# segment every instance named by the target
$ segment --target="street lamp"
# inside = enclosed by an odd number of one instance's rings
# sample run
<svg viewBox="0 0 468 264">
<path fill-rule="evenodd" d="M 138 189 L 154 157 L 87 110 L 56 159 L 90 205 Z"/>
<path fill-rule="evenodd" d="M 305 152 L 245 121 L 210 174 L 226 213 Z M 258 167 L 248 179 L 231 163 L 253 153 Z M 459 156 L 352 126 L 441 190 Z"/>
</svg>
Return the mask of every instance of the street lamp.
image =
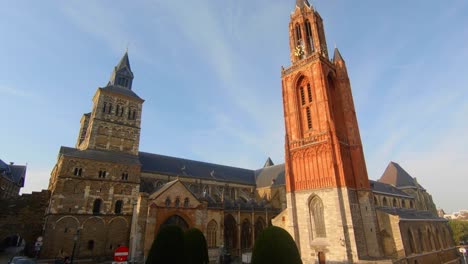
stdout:
<svg viewBox="0 0 468 264">
<path fill-rule="evenodd" d="M 72 253 L 71 257 L 70 264 L 73 264 L 74 262 L 74 256 L 75 254 L 77 241 L 79 240 L 80 229 L 78 228 L 76 233 L 73 238 L 74 241 Z"/>
</svg>

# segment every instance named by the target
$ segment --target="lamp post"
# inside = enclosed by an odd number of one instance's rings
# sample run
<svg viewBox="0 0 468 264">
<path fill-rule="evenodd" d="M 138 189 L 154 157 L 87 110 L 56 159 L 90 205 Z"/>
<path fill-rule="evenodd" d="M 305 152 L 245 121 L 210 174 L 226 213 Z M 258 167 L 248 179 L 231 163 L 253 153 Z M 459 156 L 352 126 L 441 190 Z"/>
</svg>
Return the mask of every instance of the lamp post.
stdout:
<svg viewBox="0 0 468 264">
<path fill-rule="evenodd" d="M 79 238 L 80 230 L 79 228 L 78 228 L 76 233 L 73 238 L 74 241 L 72 253 L 70 261 L 70 264 L 73 264 L 74 262 L 74 257 L 76 249 L 76 245 Z"/>
</svg>

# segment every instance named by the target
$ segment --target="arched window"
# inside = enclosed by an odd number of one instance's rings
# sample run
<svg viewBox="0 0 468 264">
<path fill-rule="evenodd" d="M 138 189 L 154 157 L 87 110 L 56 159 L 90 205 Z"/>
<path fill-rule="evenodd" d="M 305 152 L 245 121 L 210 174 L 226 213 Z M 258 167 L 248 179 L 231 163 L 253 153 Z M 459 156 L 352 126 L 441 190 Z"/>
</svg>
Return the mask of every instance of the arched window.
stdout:
<svg viewBox="0 0 468 264">
<path fill-rule="evenodd" d="M 217 231 L 217 223 L 213 220 L 212 220 L 208 223 L 207 228 L 207 241 L 208 247 L 212 248 L 218 246 L 216 245 Z"/>
<path fill-rule="evenodd" d="M 123 202 L 122 200 L 118 200 L 117 202 L 116 200 L 115 207 L 115 211 L 114 209 L 115 214 L 121 214 L 122 212 L 122 208 Z"/>
<path fill-rule="evenodd" d="M 189 207 L 189 199 L 187 196 L 184 200 L 184 206 L 185 208 Z"/>
<path fill-rule="evenodd" d="M 81 176 L 82 174 L 82 168 L 76 167 L 74 169 L 74 175 L 77 176 Z"/>
<path fill-rule="evenodd" d="M 440 249 L 438 250 L 442 249 L 441 244 L 441 239 L 440 234 L 438 228 L 436 228 L 435 236 L 434 241 L 435 239 L 435 243 L 436 249 Z"/>
<path fill-rule="evenodd" d="M 326 237 L 326 233 L 324 217 L 323 204 L 320 198 L 316 196 L 311 200 L 309 207 L 310 218 L 312 222 L 312 227 L 314 231 L 313 234 L 317 237 Z"/>
<path fill-rule="evenodd" d="M 307 40 L 310 46 L 311 51 L 313 52 L 314 50 L 313 38 L 311 25 L 309 21 L 310 20 L 306 20 L 305 24 L 306 30 Z"/>
<path fill-rule="evenodd" d="M 430 229 L 427 230 L 428 236 L 428 247 L 429 245 L 428 251 L 434 250 L 436 249 L 434 241 L 434 236 L 433 238 L 432 230 Z"/>
<path fill-rule="evenodd" d="M 256 240 L 265 227 L 265 222 L 262 217 L 259 217 L 256 222 L 255 225 L 255 238 Z"/>
<path fill-rule="evenodd" d="M 299 107 L 298 111 L 300 112 L 302 123 L 301 121 L 301 126 L 305 133 L 310 131 L 313 127 L 313 123 L 312 110 L 314 109 L 313 100 L 313 90 L 311 85 L 305 77 L 301 77 L 298 82 L 297 85 L 298 88 L 297 93 Z"/>
<path fill-rule="evenodd" d="M 241 249 L 246 249 L 251 248 L 252 243 L 252 229 L 250 221 L 248 219 L 244 219 L 244 220 L 241 226 Z"/>
<path fill-rule="evenodd" d="M 115 114 L 116 116 L 119 115 L 120 109 L 120 105 L 117 104 Z"/>
<path fill-rule="evenodd" d="M 102 201 L 101 199 L 97 199 L 94 201 L 93 208 L 93 214 L 100 214 Z"/>
<path fill-rule="evenodd" d="M 102 111 L 105 113 L 106 112 L 107 102 L 104 102 Z"/>
<path fill-rule="evenodd" d="M 418 228 L 418 238 L 420 250 L 420 252 L 424 252 L 425 250 L 423 235 L 420 228 L 419 230 Z"/>
<path fill-rule="evenodd" d="M 295 27 L 296 41 L 296 45 L 300 45 L 301 44 L 302 36 L 301 29 L 299 24 L 296 24 Z"/>
<path fill-rule="evenodd" d="M 378 197 L 374 196 L 374 205 L 377 206 L 378 206 L 378 203 L 377 198 Z"/>
<path fill-rule="evenodd" d="M 112 105 L 113 104 L 109 103 L 108 114 L 111 114 L 112 110 Z"/>
<path fill-rule="evenodd" d="M 401 201 L 401 206 L 402 208 L 406 208 L 406 201 L 404 200 Z"/>
<path fill-rule="evenodd" d="M 387 207 L 388 206 L 388 202 L 385 196 L 382 201 L 383 201 L 383 206 Z"/>
<path fill-rule="evenodd" d="M 397 207 L 397 202 L 396 198 L 393 198 L 393 207 Z"/>
<path fill-rule="evenodd" d="M 168 208 L 171 204 L 171 200 L 170 197 L 167 197 L 165 201 L 166 208 L 167 206 Z"/>
<path fill-rule="evenodd" d="M 410 251 L 409 254 L 411 254 L 416 253 L 414 241 L 414 239 L 410 229 L 408 229 L 408 235 L 409 247 Z"/>
<path fill-rule="evenodd" d="M 413 201 L 410 201 L 410 208 L 414 208 L 414 204 Z"/>
<path fill-rule="evenodd" d="M 175 206 L 177 209 L 180 205 L 180 198 L 178 197 L 176 197 L 175 202 Z"/>
</svg>

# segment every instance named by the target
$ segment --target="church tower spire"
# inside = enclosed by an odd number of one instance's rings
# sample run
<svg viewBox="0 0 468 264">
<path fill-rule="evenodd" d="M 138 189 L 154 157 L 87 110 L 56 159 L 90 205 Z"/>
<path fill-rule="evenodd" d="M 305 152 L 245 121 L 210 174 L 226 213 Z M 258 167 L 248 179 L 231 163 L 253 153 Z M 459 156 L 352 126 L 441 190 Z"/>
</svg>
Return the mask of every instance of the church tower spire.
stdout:
<svg viewBox="0 0 468 264">
<path fill-rule="evenodd" d="M 98 88 L 93 98 L 93 109 L 91 113 L 84 114 L 81 120 L 81 127 L 77 142 L 76 147 L 83 150 L 87 149 L 106 150 L 121 152 L 134 155 L 138 155 L 140 133 L 141 121 L 142 105 L 144 101 L 132 90 L 132 86 L 134 75 L 131 69 L 128 52 L 125 53 L 119 62 L 114 68 L 109 81 L 105 87 Z"/>
<path fill-rule="evenodd" d="M 304 263 L 315 263 L 315 256 L 321 256 L 332 262 L 341 263 L 355 263 L 362 259 L 381 256 L 381 252 L 377 236 L 377 224 L 367 172 L 351 90 L 345 62 L 339 51 L 335 48 L 333 61 L 329 60 L 323 22 L 319 13 L 305 0 L 296 0 L 296 6 L 290 18 L 289 28 L 291 60 L 292 65 L 282 70 L 282 89 L 286 135 L 285 152 L 287 210 L 289 231 L 299 246 Z M 296 210 L 305 205 L 309 206 L 308 210 Z"/>
<path fill-rule="evenodd" d="M 128 56 L 128 51 L 125 52 L 125 53 L 117 65 L 118 66 L 115 66 L 110 78 L 108 85 L 119 86 L 123 88 L 132 89 L 133 73 L 131 70 L 130 64 Z"/>
<path fill-rule="evenodd" d="M 291 62 L 294 64 L 313 55 L 320 55 L 328 59 L 328 54 L 327 47 L 322 19 L 319 14 L 307 0 L 296 0 L 296 7 L 291 15 L 289 27 L 290 39 L 290 50 Z"/>
</svg>

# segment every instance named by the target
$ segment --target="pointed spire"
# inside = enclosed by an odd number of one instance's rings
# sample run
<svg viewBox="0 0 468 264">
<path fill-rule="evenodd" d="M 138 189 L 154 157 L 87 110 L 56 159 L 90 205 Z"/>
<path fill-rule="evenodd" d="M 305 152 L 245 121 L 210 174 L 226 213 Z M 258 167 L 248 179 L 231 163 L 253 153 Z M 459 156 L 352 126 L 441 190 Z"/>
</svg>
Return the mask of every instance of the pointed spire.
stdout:
<svg viewBox="0 0 468 264">
<path fill-rule="evenodd" d="M 309 0 L 296 0 L 296 6 L 300 8 L 306 7 L 304 6 L 310 7 L 310 5 L 308 1 Z"/>
<path fill-rule="evenodd" d="M 117 66 L 116 65 L 116 69 L 117 71 L 122 69 L 126 67 L 131 71 L 130 62 L 129 63 L 128 53 L 128 49 L 127 49 L 124 55 L 121 59 Z"/>
<path fill-rule="evenodd" d="M 338 48 L 335 47 L 334 53 L 333 62 L 336 63 L 340 61 L 343 61 L 344 63 L 344 60 L 341 55 L 338 49 Z"/>
<path fill-rule="evenodd" d="M 108 86 L 119 86 L 125 88 L 127 88 L 131 90 L 132 86 L 132 82 L 134 77 L 133 73 L 131 70 L 130 64 L 128 56 L 128 50 L 127 50 L 119 62 L 114 68 L 109 81 Z"/>
<path fill-rule="evenodd" d="M 264 168 L 269 167 L 274 165 L 274 164 L 270 157 L 269 156 L 265 163 L 263 167 Z"/>
</svg>

